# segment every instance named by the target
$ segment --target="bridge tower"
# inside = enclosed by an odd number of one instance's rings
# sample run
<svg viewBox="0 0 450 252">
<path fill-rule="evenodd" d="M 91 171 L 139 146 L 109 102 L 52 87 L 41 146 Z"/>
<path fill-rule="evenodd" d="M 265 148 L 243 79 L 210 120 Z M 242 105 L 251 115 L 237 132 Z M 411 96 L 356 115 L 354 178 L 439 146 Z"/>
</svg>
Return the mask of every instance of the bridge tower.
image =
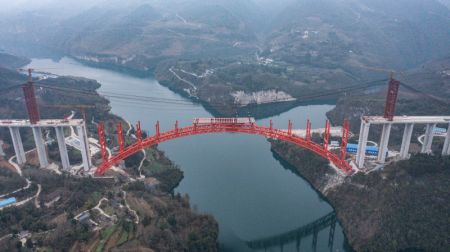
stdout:
<svg viewBox="0 0 450 252">
<path fill-rule="evenodd" d="M 388 119 L 389 121 L 393 121 L 393 118 L 395 114 L 396 105 L 398 94 L 400 83 L 399 81 L 394 79 L 392 73 L 391 75 L 388 88 L 388 89 L 385 106 L 384 118 Z"/>
<path fill-rule="evenodd" d="M 35 91 L 32 79 L 32 69 L 28 69 L 28 79 L 27 83 L 23 84 L 22 88 L 23 90 L 25 101 L 26 106 L 29 117 L 31 124 L 35 124 L 40 120 L 40 116 L 39 109 L 37 104 L 37 100 L 35 95 Z"/>
<path fill-rule="evenodd" d="M 28 69 L 28 79 L 27 83 L 23 84 L 22 89 L 24 94 L 25 102 L 30 122 L 32 126 L 37 124 L 40 120 L 40 114 L 35 93 L 32 77 L 32 73 L 33 69 Z M 40 163 L 40 167 L 44 168 L 48 166 L 48 160 L 45 145 L 42 134 L 42 131 L 40 127 L 32 127 L 32 130 Z"/>
</svg>

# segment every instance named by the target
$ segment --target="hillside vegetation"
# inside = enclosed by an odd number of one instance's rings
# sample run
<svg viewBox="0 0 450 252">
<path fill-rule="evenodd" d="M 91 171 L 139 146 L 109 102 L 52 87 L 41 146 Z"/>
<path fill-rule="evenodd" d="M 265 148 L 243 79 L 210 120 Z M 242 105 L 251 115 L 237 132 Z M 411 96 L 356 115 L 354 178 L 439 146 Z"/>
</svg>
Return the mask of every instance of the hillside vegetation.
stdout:
<svg viewBox="0 0 450 252">
<path fill-rule="evenodd" d="M 339 180 L 335 170 L 329 167 L 326 160 L 291 144 L 276 141 L 272 143 L 272 148 L 278 157 L 290 163 L 294 172 L 307 179 L 315 189 L 321 192 L 335 209 L 339 220 L 343 227 L 349 243 L 356 251 L 427 251 L 446 251 L 450 245 L 450 200 L 448 192 L 450 188 L 450 157 L 430 156 L 421 154 L 413 155 L 410 160 L 398 162 L 388 166 L 385 169 L 367 174 L 359 173 L 344 180 Z"/>
<path fill-rule="evenodd" d="M 142 181 L 131 183 L 130 175 L 138 178 L 138 167 L 143 155 L 136 155 L 126 160 L 122 172 L 108 171 L 107 175 L 113 178 L 94 178 L 82 177 L 65 173 L 57 174 L 47 169 L 39 169 L 35 152 L 31 151 L 27 156 L 27 163 L 22 169 L 24 176 L 20 177 L 7 161 L 14 153 L 8 130 L 4 128 L 0 130 L 0 139 L 4 140 L 7 157 L 0 157 L 0 194 L 16 198 L 21 201 L 34 196 L 38 190 L 38 184 L 42 190 L 37 198 L 22 206 L 1 209 L 0 217 L 0 250 L 5 251 L 189 251 L 217 251 L 218 225 L 212 216 L 198 213 L 191 209 L 188 196 L 174 195 L 173 190 L 183 178 L 183 172 L 155 147 L 147 149 L 147 157 L 142 168 L 143 174 L 157 181 L 157 186 L 150 187 Z M 110 113 L 109 101 L 99 95 L 96 91 L 100 86 L 98 82 L 84 78 L 66 77 L 56 77 L 39 81 L 39 84 L 56 87 L 61 89 L 37 89 L 36 93 L 41 109 L 41 118 L 62 118 L 70 113 L 70 108 L 49 108 L 43 106 L 89 104 L 96 106 L 86 112 L 88 136 L 97 138 L 95 121 L 104 121 L 111 146 L 116 135 L 115 128 L 118 122 L 127 125 L 122 119 Z M 8 90 L 8 95 L 1 94 L 0 119 L 23 119 L 27 118 L 22 91 L 20 87 Z M 0 89 L 23 83 L 27 77 L 12 70 L 0 67 Z M 61 163 L 57 143 L 54 141 L 47 146 L 49 161 L 57 164 Z M 22 130 L 21 134 L 26 151 L 35 148 L 31 130 Z M 74 166 L 82 161 L 79 151 L 69 147 L 70 162 Z M 30 233 L 24 248 L 19 240 L 19 234 L 22 230 Z M 49 140 L 55 139 L 54 131 L 47 129 Z M 28 189 L 14 191 L 26 185 L 26 179 L 31 181 Z M 74 106 L 75 119 L 82 116 Z M 94 163 L 99 164 L 100 154 L 94 156 Z M 136 141 L 129 136 L 126 136 L 127 143 Z M 88 216 L 87 221 L 80 220 L 83 214 Z"/>
<path fill-rule="evenodd" d="M 118 68 L 145 75 L 155 75 L 160 82 L 179 93 L 201 102 L 211 108 L 217 115 L 256 114 L 248 105 L 283 102 L 283 97 L 300 102 L 307 102 L 304 96 L 333 88 L 360 84 L 369 80 L 387 78 L 386 71 L 411 69 L 429 61 L 450 55 L 448 26 L 450 11 L 443 0 L 401 0 L 393 2 L 386 0 L 301 0 L 295 1 L 287 0 L 273 3 L 263 0 L 216 0 L 212 1 L 182 0 L 161 1 L 134 0 L 125 2 L 113 1 L 79 5 L 70 15 L 51 14 L 51 8 L 45 10 L 49 15 L 41 15 L 42 9 L 36 8 L 25 13 L 10 13 L 0 23 L 0 47 L 13 51 L 24 52 L 20 48 L 33 48 L 33 54 L 40 51 L 35 47 L 43 47 L 97 66 Z M 265 114 L 270 115 L 293 106 L 288 104 Z M 236 93 L 243 94 L 248 104 L 240 102 L 241 98 L 236 99 Z M 207 77 L 202 74 L 211 69 Z"/>
</svg>

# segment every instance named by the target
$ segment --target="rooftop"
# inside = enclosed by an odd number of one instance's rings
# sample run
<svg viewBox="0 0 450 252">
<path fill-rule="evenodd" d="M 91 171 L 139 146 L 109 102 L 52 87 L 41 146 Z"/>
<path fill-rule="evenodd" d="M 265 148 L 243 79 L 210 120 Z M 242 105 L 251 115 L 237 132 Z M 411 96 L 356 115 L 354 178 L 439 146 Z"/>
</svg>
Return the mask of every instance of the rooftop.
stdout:
<svg viewBox="0 0 450 252">
<path fill-rule="evenodd" d="M 0 201 L 0 207 L 8 206 L 9 205 L 16 202 L 16 198 L 15 197 L 11 197 L 13 198 L 10 198 L 3 200 Z"/>
</svg>

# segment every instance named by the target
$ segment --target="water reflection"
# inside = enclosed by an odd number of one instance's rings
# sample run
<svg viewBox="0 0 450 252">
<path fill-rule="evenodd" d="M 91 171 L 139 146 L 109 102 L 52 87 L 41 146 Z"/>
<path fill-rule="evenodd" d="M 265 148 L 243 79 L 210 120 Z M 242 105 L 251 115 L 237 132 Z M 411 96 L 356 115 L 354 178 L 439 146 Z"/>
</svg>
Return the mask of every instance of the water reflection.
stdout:
<svg viewBox="0 0 450 252">
<path fill-rule="evenodd" d="M 280 251 L 284 251 L 285 245 L 295 243 L 296 251 L 300 251 L 302 240 L 304 238 L 312 235 L 312 250 L 316 252 L 317 246 L 318 233 L 323 230 L 329 227 L 328 246 L 332 252 L 334 240 L 334 236 L 336 225 L 336 216 L 335 212 L 332 212 L 312 222 L 293 230 L 272 236 L 246 242 L 246 245 L 250 248 L 256 250 L 262 250 L 266 251 L 270 248 L 278 247 Z"/>
</svg>

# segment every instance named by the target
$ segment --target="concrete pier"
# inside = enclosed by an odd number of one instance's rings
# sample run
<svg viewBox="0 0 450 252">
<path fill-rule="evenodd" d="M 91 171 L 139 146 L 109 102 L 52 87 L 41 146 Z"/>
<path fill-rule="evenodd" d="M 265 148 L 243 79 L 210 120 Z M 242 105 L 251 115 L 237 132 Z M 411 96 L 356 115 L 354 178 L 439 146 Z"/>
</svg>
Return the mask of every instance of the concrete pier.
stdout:
<svg viewBox="0 0 450 252">
<path fill-rule="evenodd" d="M 450 155 L 450 116 L 408 116 L 396 116 L 390 120 L 381 116 L 363 116 L 361 119 L 361 124 L 358 149 L 355 161 L 358 168 L 364 168 L 365 151 L 367 144 L 367 139 L 369 131 L 369 127 L 372 125 L 383 125 L 383 130 L 381 136 L 377 161 L 380 163 L 385 163 L 386 158 L 386 154 L 388 150 L 389 141 L 392 125 L 405 125 L 401 148 L 399 154 L 399 159 L 408 159 L 412 136 L 415 125 L 426 125 L 426 131 L 424 137 L 421 153 L 432 153 L 432 148 L 433 140 L 435 132 L 434 131 L 437 125 L 448 125 L 448 129 L 445 138 L 445 142 L 442 151 L 442 155 Z"/>
<path fill-rule="evenodd" d="M 413 124 L 409 123 L 411 124 L 406 124 L 405 126 L 402 143 L 400 153 L 400 158 L 403 159 L 408 159 L 409 157 L 409 151 L 412 135 L 414 127 L 414 124 Z"/>
<path fill-rule="evenodd" d="M 1 139 L 0 141 L 0 156 L 5 156 L 4 150 L 3 149 L 3 145 L 4 143 Z"/>
<path fill-rule="evenodd" d="M 32 127 L 33 134 L 36 146 L 36 148 L 41 168 L 45 168 L 49 165 L 46 150 L 45 143 L 43 139 L 42 132 L 41 128 L 37 127 Z"/>
<path fill-rule="evenodd" d="M 67 148 L 65 141 L 64 132 L 64 128 L 62 127 L 55 127 L 56 134 L 57 138 L 62 166 L 65 171 L 69 171 L 70 169 L 70 163 L 68 155 Z"/>
<path fill-rule="evenodd" d="M 366 151 L 368 138 L 370 127 L 370 123 L 368 123 L 363 120 L 362 119 L 361 125 L 359 138 L 357 154 L 356 159 L 356 163 L 359 169 L 364 167 Z"/>
<path fill-rule="evenodd" d="M 444 147 L 443 145 L 442 155 L 445 156 L 450 155 L 450 123 L 447 130 L 447 133 L 445 138 Z"/>
<path fill-rule="evenodd" d="M 76 127 L 79 133 L 83 160 L 83 166 L 86 171 L 92 166 L 89 151 L 85 122 L 81 119 L 58 119 L 40 120 L 33 124 L 28 120 L 18 120 L 14 119 L 2 120 L 0 118 L 0 127 L 9 128 L 17 159 L 17 163 L 21 165 L 26 163 L 26 158 L 19 129 L 22 128 L 31 128 L 33 133 L 40 164 L 40 167 L 45 168 L 49 165 L 46 149 L 46 144 L 43 137 L 42 129 L 47 128 L 55 128 L 59 150 L 61 158 L 61 162 L 64 170 L 70 170 L 70 161 L 68 157 L 67 148 L 64 135 L 64 128 Z"/>
<path fill-rule="evenodd" d="M 16 156 L 17 163 L 20 165 L 24 164 L 26 161 L 26 157 L 25 152 L 23 146 L 22 140 L 20 135 L 20 131 L 18 127 L 9 127 L 10 132 L 13 144 L 14 149 Z"/>
<path fill-rule="evenodd" d="M 78 137 L 80 141 L 81 153 L 82 154 L 83 166 L 85 172 L 88 172 L 91 166 L 91 160 L 90 158 L 88 141 L 84 126 L 77 126 L 77 131 Z"/>
<path fill-rule="evenodd" d="M 431 153 L 431 149 L 434 135 L 434 129 L 436 125 L 437 124 L 427 124 L 426 126 L 426 130 L 424 140 L 422 147 L 421 153 Z"/>
<path fill-rule="evenodd" d="M 378 158 L 377 161 L 381 163 L 385 163 L 387 153 L 388 149 L 388 144 L 389 142 L 392 125 L 393 124 L 384 124 L 383 127 L 381 138 L 379 146 Z"/>
</svg>

